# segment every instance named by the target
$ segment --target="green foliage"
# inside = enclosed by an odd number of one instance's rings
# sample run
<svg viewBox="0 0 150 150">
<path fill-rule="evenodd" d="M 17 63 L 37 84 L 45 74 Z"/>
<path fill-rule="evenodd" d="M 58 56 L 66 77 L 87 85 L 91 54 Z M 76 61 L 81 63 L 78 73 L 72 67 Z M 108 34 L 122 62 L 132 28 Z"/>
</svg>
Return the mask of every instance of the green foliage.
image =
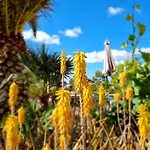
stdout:
<svg viewBox="0 0 150 150">
<path fill-rule="evenodd" d="M 34 98 L 36 98 L 44 94 L 45 93 L 46 95 L 47 91 L 47 86 L 44 82 L 43 80 L 36 80 L 36 82 L 34 82 L 30 83 L 29 90 L 30 95 Z"/>
<path fill-rule="evenodd" d="M 135 51 L 136 49 L 140 39 L 144 34 L 146 31 L 146 26 L 143 24 L 139 22 L 135 23 L 135 9 L 139 10 L 141 9 L 140 5 L 133 5 L 133 13 L 131 14 L 127 14 L 126 19 L 128 22 L 132 22 L 132 31 L 133 33 L 129 35 L 129 36 L 127 40 L 128 41 L 123 42 L 120 46 L 123 50 L 124 49 L 129 45 L 133 46 L 132 47 L 132 52 L 131 56 L 132 55 L 131 59 L 135 59 L 134 58 Z"/>
<path fill-rule="evenodd" d="M 137 10 L 141 10 L 141 6 L 139 5 L 137 5 L 135 6 Z"/>
<path fill-rule="evenodd" d="M 129 14 L 126 16 L 126 20 L 129 22 L 133 20 L 133 16 Z"/>
<path fill-rule="evenodd" d="M 50 118 L 52 112 L 54 107 L 51 105 L 49 105 L 45 110 L 41 109 L 41 107 L 35 100 L 31 99 L 29 99 L 29 100 L 23 103 L 23 105 L 25 109 L 25 122 L 22 129 L 22 134 L 24 141 L 29 138 L 31 138 L 31 134 L 32 136 L 32 140 L 34 140 L 35 145 L 39 145 L 40 147 L 42 146 L 42 142 L 38 143 L 41 138 L 42 138 L 43 140 L 45 131 L 50 132 L 51 132 L 52 128 L 52 126 Z"/>
<path fill-rule="evenodd" d="M 131 34 L 130 33 L 128 40 L 130 41 L 134 41 L 135 37 L 135 35 Z"/>
<path fill-rule="evenodd" d="M 39 80 L 43 80 L 45 84 L 49 83 L 49 87 L 54 86 L 60 87 L 61 82 L 60 65 L 60 54 L 56 53 L 49 54 L 47 49 L 46 48 L 45 44 L 43 44 L 38 50 L 37 52 L 33 51 L 34 50 L 29 50 L 26 55 L 22 55 L 21 58 L 22 62 L 37 76 Z M 72 74 L 73 64 L 72 58 L 71 57 L 67 57 L 66 60 L 66 70 L 65 77 L 67 77 Z"/>
<path fill-rule="evenodd" d="M 40 120 L 40 121 L 42 125 L 45 130 L 51 130 L 52 128 L 51 119 L 50 121 L 51 118 L 50 117 L 52 112 L 54 108 L 54 106 L 50 105 L 49 105 L 47 109 L 42 111 L 43 112 L 39 112 Z"/>
<path fill-rule="evenodd" d="M 35 118 L 36 118 L 35 112 L 36 108 L 36 102 L 31 100 L 30 100 L 28 101 L 27 101 L 23 104 L 25 109 L 25 122 L 23 126 L 23 132 L 22 132 L 24 136 L 25 139 L 31 129 L 32 125 L 33 126 Z"/>
<path fill-rule="evenodd" d="M 137 107 L 138 109 L 139 104 L 144 103 L 150 108 L 149 105 L 150 107 L 149 99 L 150 101 L 150 88 L 147 87 L 150 87 L 150 63 L 149 58 L 150 54 L 148 53 L 141 52 L 142 56 L 145 61 L 146 62 L 142 65 L 137 58 L 135 61 L 127 61 L 123 64 L 121 64 L 116 68 L 116 72 L 112 79 L 112 82 L 115 89 L 118 90 L 119 88 L 119 75 L 120 73 L 125 71 L 127 73 L 128 77 L 128 81 L 127 86 L 133 87 L 134 89 L 133 107 L 133 111 L 137 112 Z"/>
<path fill-rule="evenodd" d="M 140 36 L 141 36 L 145 33 L 146 29 L 145 25 L 140 23 L 139 21 L 137 24 L 138 29 L 139 33 L 138 31 L 139 35 Z"/>
<path fill-rule="evenodd" d="M 128 42 L 125 42 L 121 44 L 121 48 L 124 49 L 128 46 Z"/>
<path fill-rule="evenodd" d="M 74 78 L 72 77 L 69 81 L 69 88 L 72 90 L 70 91 L 74 91 Z"/>
<path fill-rule="evenodd" d="M 150 63 L 150 53 L 146 53 L 146 52 L 139 51 L 142 55 L 142 57 L 146 63 Z"/>
<path fill-rule="evenodd" d="M 95 96 L 99 95 L 98 94 L 98 92 L 99 86 L 103 79 L 103 76 L 101 71 L 98 70 L 94 73 L 96 74 L 92 77 L 91 81 L 93 85 L 93 91 Z"/>
<path fill-rule="evenodd" d="M 27 23 L 29 22 L 34 32 L 34 34 L 36 33 L 37 21 L 38 18 L 37 15 L 41 10 L 42 14 L 42 15 L 47 16 L 47 13 L 44 13 L 44 10 L 51 11 L 52 11 L 52 0 L 41 0 L 37 2 L 36 0 L 14 0 L 16 1 L 8 0 L 0 0 L 0 23 L 1 21 L 0 28 L 0 33 L 2 33 L 8 36 L 11 34 L 16 35 L 17 35 L 22 32 L 26 24 Z"/>
</svg>

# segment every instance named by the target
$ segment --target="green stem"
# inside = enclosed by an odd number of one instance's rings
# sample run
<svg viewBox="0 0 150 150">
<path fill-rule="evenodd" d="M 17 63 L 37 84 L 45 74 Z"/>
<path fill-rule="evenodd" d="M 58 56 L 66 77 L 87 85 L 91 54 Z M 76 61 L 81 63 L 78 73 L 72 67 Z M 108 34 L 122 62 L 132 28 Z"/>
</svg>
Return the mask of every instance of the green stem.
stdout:
<svg viewBox="0 0 150 150">
<path fill-rule="evenodd" d="M 132 13 L 132 18 L 133 16 L 132 23 L 133 36 L 135 36 L 135 0 L 133 0 Z M 132 44 L 133 48 L 132 49 L 131 60 L 134 60 L 134 56 L 135 50 L 136 49 L 135 46 L 135 38 L 133 41 L 133 46 Z"/>
<path fill-rule="evenodd" d="M 125 93 L 125 89 L 123 87 L 123 104 L 124 102 L 123 107 L 124 121 L 124 138 L 125 150 L 126 150 L 126 104 Z"/>
<path fill-rule="evenodd" d="M 33 150 L 36 150 L 36 147 L 33 139 L 32 132 L 30 130 L 29 133 L 30 139 L 32 144 Z"/>
<path fill-rule="evenodd" d="M 122 136 L 123 131 L 122 133 L 122 131 L 120 123 L 119 112 L 119 103 L 117 101 L 117 117 L 118 123 L 120 130 Z"/>
<path fill-rule="evenodd" d="M 128 103 L 129 107 L 129 131 L 130 133 L 131 125 L 131 101 L 130 99 Z"/>
<path fill-rule="evenodd" d="M 100 119 L 101 121 L 103 117 L 102 110 L 102 106 L 100 106 Z"/>
<path fill-rule="evenodd" d="M 44 140 L 43 145 L 45 146 L 46 145 L 47 137 L 47 128 L 44 133 Z"/>
</svg>

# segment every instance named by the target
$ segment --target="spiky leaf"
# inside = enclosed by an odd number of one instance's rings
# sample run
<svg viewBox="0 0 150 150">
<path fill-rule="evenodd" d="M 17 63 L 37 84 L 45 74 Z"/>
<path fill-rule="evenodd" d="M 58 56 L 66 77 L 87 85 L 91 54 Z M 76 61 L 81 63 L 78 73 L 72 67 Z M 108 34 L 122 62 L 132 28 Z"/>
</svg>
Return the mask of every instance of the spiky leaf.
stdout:
<svg viewBox="0 0 150 150">
<path fill-rule="evenodd" d="M 123 49 L 124 49 L 128 46 L 128 42 L 123 42 L 125 43 L 122 43 L 120 47 Z"/>
<path fill-rule="evenodd" d="M 129 22 L 133 20 L 133 16 L 129 14 L 126 16 L 126 20 Z"/>
<path fill-rule="evenodd" d="M 136 9 L 139 10 L 141 10 L 141 6 L 140 5 L 136 5 Z"/>
<path fill-rule="evenodd" d="M 140 23 L 139 21 L 137 24 L 137 26 L 139 30 L 139 36 L 141 36 L 145 33 L 146 29 L 145 25 Z"/>
</svg>

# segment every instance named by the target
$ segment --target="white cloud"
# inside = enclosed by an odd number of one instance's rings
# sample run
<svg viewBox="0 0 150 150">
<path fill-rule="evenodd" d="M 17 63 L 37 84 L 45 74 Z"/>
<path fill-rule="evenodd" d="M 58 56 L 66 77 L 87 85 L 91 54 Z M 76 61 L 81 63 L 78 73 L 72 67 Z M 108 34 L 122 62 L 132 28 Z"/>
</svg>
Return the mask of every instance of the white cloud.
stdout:
<svg viewBox="0 0 150 150">
<path fill-rule="evenodd" d="M 64 36 L 73 37 L 78 37 L 82 32 L 82 31 L 80 27 L 75 27 L 72 29 L 68 29 L 64 31 L 60 31 L 58 32 L 64 35 Z"/>
<path fill-rule="evenodd" d="M 32 30 L 26 30 L 28 31 L 23 31 L 23 35 L 26 40 L 31 40 L 37 42 L 45 42 L 45 44 L 54 44 L 59 45 L 60 43 L 60 39 L 57 35 L 53 35 L 51 36 L 45 32 L 43 31 L 39 31 L 41 30 L 37 31 L 36 39 L 34 36 Z"/>
<path fill-rule="evenodd" d="M 111 16 L 123 13 L 124 11 L 124 9 L 120 7 L 114 7 L 110 6 L 110 8 L 109 6 L 107 10 L 109 15 L 110 16 Z"/>
<path fill-rule="evenodd" d="M 105 55 L 104 51 L 98 51 L 100 52 L 94 51 L 92 52 L 86 53 L 87 58 L 86 61 L 88 63 L 92 63 L 103 62 L 104 58 L 104 53 Z"/>
<path fill-rule="evenodd" d="M 134 10 L 138 13 L 141 13 L 143 11 L 140 9 L 141 10 L 137 9 L 136 9 Z"/>
<path fill-rule="evenodd" d="M 143 51 L 141 52 L 146 52 L 150 53 L 150 48 L 146 48 L 142 47 L 144 48 L 138 49 L 136 50 L 136 54 L 140 54 L 139 50 Z"/>
<path fill-rule="evenodd" d="M 114 60 L 116 64 L 116 65 L 124 62 L 125 60 L 130 59 L 131 55 L 131 52 L 129 52 L 125 50 L 123 50 L 111 49 L 111 52 Z M 102 63 L 104 61 L 105 55 L 105 51 L 103 50 L 101 51 L 94 51 L 87 53 L 86 54 L 87 57 L 86 62 L 89 63 Z M 146 52 L 150 53 L 150 48 L 144 48 L 144 47 L 140 49 L 142 52 Z M 135 54 L 136 56 L 140 55 L 139 49 L 136 49 Z"/>
<path fill-rule="evenodd" d="M 125 60 L 121 60 L 119 61 L 115 61 L 115 65 L 118 66 L 116 65 L 122 64 L 126 61 Z"/>
<path fill-rule="evenodd" d="M 86 61 L 88 63 L 100 63 L 104 61 L 105 55 L 105 51 L 104 50 L 102 51 L 97 51 L 99 52 L 94 51 L 89 53 L 86 53 L 87 58 Z M 127 59 L 130 53 L 124 50 L 120 50 L 112 49 L 111 52 L 113 57 L 116 62 L 117 60 L 117 64 L 119 62 Z"/>
</svg>

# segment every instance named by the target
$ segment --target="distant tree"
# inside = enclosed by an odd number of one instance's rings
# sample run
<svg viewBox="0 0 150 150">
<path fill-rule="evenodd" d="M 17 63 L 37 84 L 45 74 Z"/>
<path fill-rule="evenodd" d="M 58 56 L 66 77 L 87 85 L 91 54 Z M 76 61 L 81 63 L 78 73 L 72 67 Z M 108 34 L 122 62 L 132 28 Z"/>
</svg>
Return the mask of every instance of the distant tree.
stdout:
<svg viewBox="0 0 150 150">
<path fill-rule="evenodd" d="M 56 53 L 49 54 L 47 49 L 46 48 L 45 44 L 42 44 L 42 45 L 38 51 L 32 50 L 28 50 L 28 53 L 27 51 L 26 55 L 21 56 L 22 61 L 36 76 L 40 79 L 45 80 L 43 81 L 49 85 L 49 87 L 54 86 L 55 86 L 59 87 L 61 82 L 60 65 L 60 54 Z M 73 64 L 71 57 L 67 57 L 66 60 L 66 72 L 65 77 L 67 77 L 72 74 Z"/>
<path fill-rule="evenodd" d="M 69 87 L 73 92 L 74 88 L 74 81 L 73 76 L 69 81 Z"/>
<path fill-rule="evenodd" d="M 98 91 L 99 86 L 103 79 L 102 71 L 98 70 L 95 72 L 95 74 L 92 78 L 91 80 L 93 84 L 93 89 L 94 93 L 97 93 Z"/>
</svg>

